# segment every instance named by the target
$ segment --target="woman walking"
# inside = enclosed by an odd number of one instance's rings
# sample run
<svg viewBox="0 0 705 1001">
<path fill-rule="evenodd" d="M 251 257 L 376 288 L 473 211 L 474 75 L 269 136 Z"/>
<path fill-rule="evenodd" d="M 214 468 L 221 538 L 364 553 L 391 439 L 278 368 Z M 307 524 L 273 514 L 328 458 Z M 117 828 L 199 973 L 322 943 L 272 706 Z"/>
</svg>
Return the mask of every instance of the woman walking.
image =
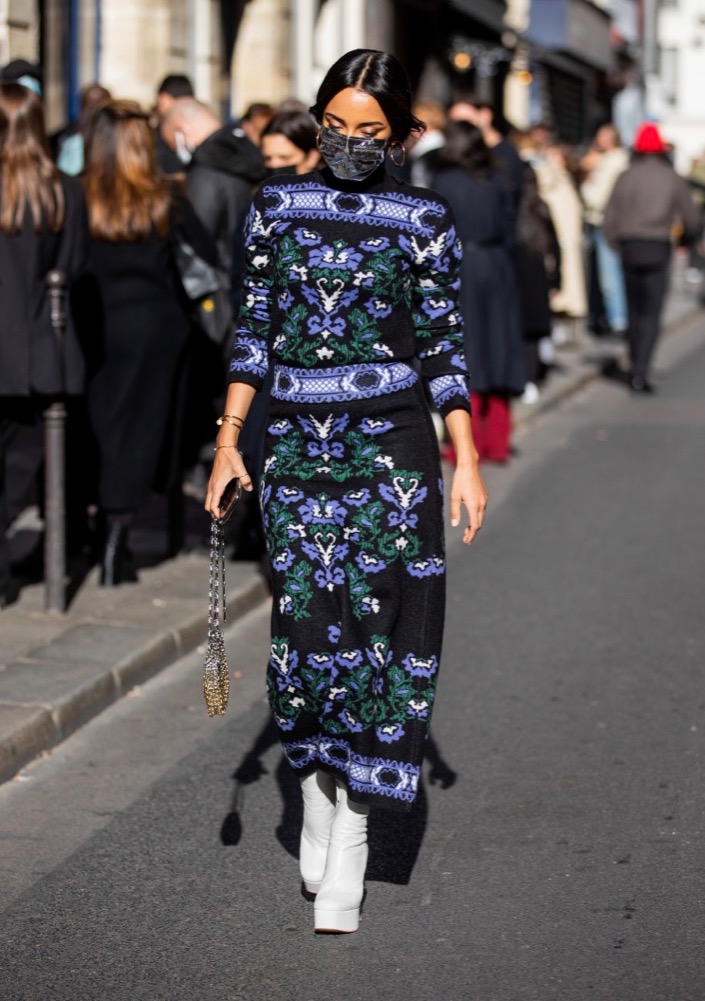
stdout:
<svg viewBox="0 0 705 1001">
<path fill-rule="evenodd" d="M 89 411 L 99 453 L 98 503 L 106 525 L 101 580 L 106 587 L 137 579 L 128 548 L 128 533 L 137 511 L 145 505 L 155 484 L 161 459 L 161 488 L 166 489 L 179 473 L 180 412 L 177 406 L 179 383 L 190 330 L 188 307 L 175 267 L 172 246 L 173 231 L 179 226 L 201 255 L 215 263 L 214 247 L 184 198 L 177 197 L 156 166 L 153 138 L 147 117 L 133 101 L 113 101 L 100 108 L 94 117 L 87 134 L 84 184 L 89 213 L 93 295 L 83 294 L 85 342 L 90 349 Z"/>
<path fill-rule="evenodd" d="M 607 242 L 621 254 L 627 298 L 628 320 L 628 339 L 631 363 L 629 386 L 634 393 L 653 393 L 653 387 L 649 379 L 649 368 L 659 335 L 662 310 L 668 282 L 673 226 L 678 221 L 682 224 L 684 243 L 693 242 L 699 235 L 700 216 L 686 181 L 677 175 L 666 155 L 666 147 L 656 126 L 646 122 L 638 131 L 634 141 L 632 164 L 618 179 L 605 210 L 603 227 Z"/>
<path fill-rule="evenodd" d="M 522 335 L 515 254 L 516 196 L 503 170 L 496 164 L 479 128 L 463 121 L 449 123 L 446 146 L 439 152 L 436 174 L 431 186 L 448 200 L 454 212 L 463 249 L 462 283 L 460 301 L 472 395 L 474 438 L 481 459 L 502 463 L 508 461 L 511 444 L 511 398 L 523 394 L 526 383 L 525 351 Z"/>
<path fill-rule="evenodd" d="M 18 581 L 12 578 L 6 533 L 10 523 L 30 498 L 43 457 L 41 415 L 53 398 L 83 394 L 85 369 L 74 327 L 72 312 L 68 310 L 62 355 L 52 326 L 47 291 L 47 274 L 54 269 L 62 272 L 69 292 L 85 265 L 87 237 L 85 205 L 79 183 L 57 172 L 49 154 L 40 98 L 30 89 L 18 83 L 0 83 L 0 336 L 0 609 L 18 597 Z M 14 452 L 22 450 L 22 464 L 11 462 Z"/>
<path fill-rule="evenodd" d="M 459 457 L 451 492 L 451 521 L 459 526 L 463 505 L 470 519 L 462 538 L 470 543 L 481 526 L 487 499 L 472 438 L 460 323 L 457 310 L 459 251 L 449 206 L 433 193 L 401 184 L 385 172 L 385 157 L 403 161 L 403 141 L 420 125 L 412 115 L 409 83 L 397 59 L 380 51 L 356 50 L 342 57 L 326 74 L 312 112 L 320 125 L 319 148 L 326 165 L 321 171 L 265 182 L 255 198 L 248 224 L 245 296 L 232 362 L 231 378 L 206 505 L 214 515 L 226 484 L 235 475 L 247 490 L 252 482 L 237 450 L 239 429 L 270 364 L 274 374 L 261 496 L 273 577 L 272 646 L 267 678 L 270 703 L 287 758 L 301 778 L 305 805 L 300 860 L 304 886 L 315 894 L 315 930 L 349 932 L 357 930 L 367 856 L 367 814 L 372 804 L 408 811 L 416 795 L 439 666 L 445 594 L 442 489 L 438 447 L 422 384 L 426 384 L 446 422 Z"/>
</svg>

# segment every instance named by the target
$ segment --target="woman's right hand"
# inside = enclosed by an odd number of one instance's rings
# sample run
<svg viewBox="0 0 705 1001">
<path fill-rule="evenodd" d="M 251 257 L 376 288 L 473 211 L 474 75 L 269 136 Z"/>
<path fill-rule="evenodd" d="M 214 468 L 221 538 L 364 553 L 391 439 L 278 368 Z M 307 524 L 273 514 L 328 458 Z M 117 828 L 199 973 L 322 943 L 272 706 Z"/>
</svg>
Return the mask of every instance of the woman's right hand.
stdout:
<svg viewBox="0 0 705 1001">
<path fill-rule="evenodd" d="M 253 487 L 252 481 L 243 461 L 241 454 L 235 446 L 219 447 L 215 453 L 213 468 L 209 482 L 205 504 L 205 509 L 215 517 L 220 517 L 219 504 L 226 487 L 234 477 L 238 479 L 243 489 L 247 491 L 252 491 Z"/>
</svg>

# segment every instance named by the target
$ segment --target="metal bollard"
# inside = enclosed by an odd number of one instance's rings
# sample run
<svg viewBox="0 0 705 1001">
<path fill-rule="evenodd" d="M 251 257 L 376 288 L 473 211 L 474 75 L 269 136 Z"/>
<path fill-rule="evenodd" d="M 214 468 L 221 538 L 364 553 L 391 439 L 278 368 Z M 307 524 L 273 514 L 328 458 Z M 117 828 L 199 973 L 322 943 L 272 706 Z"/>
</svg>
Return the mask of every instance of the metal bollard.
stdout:
<svg viewBox="0 0 705 1001">
<path fill-rule="evenodd" d="M 45 584 L 45 609 L 48 613 L 61 614 L 65 612 L 66 602 L 65 576 L 66 572 L 65 505 L 65 437 L 66 409 L 63 394 L 47 408 L 44 414 L 45 436 L 45 540 L 44 544 Z M 57 270 L 51 270 L 46 278 L 52 328 L 56 337 L 62 388 L 65 384 L 64 375 L 64 333 L 66 320 L 64 295 L 66 283 L 64 274 Z"/>
</svg>

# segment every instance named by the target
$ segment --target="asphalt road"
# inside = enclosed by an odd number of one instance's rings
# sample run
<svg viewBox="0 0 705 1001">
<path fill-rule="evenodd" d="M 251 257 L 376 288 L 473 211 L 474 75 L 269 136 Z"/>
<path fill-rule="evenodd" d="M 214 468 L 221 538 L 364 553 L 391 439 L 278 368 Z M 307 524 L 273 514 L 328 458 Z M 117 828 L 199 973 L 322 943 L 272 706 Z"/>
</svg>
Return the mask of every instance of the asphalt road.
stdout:
<svg viewBox="0 0 705 1001">
<path fill-rule="evenodd" d="M 490 470 L 491 516 L 471 551 L 451 542 L 447 639 L 431 751 L 417 810 L 405 820 L 380 812 L 372 817 L 368 894 L 358 935 L 314 937 L 310 904 L 300 896 L 295 851 L 300 817 L 296 785 L 271 739 L 263 696 L 267 609 L 253 613 L 230 634 L 234 711 L 223 721 L 207 720 L 199 692 L 200 657 L 188 657 L 108 711 L 0 791 L 0 995 L 4 1001 L 169 999 L 173 1001 L 431 1001 L 548 1001 L 704 1001 L 705 992 L 705 353 L 700 319 L 663 346 L 659 397 L 634 399 L 616 384 L 599 383 L 539 422 L 518 442 L 520 454 L 508 470 Z"/>
</svg>

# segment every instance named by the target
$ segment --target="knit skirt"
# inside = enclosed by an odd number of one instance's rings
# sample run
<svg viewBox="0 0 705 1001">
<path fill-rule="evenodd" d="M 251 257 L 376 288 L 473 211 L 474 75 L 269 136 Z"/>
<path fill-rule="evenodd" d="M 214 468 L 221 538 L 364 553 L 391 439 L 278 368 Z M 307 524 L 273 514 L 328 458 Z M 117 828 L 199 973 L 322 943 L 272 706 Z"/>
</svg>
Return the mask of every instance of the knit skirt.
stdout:
<svg viewBox="0 0 705 1001">
<path fill-rule="evenodd" d="M 351 800 L 408 810 L 416 795 L 438 676 L 445 606 L 445 573 L 442 482 L 437 439 L 422 387 L 413 369 L 401 362 L 315 371 L 277 367 L 267 430 L 261 500 L 273 580 L 272 638 L 267 680 L 269 701 L 287 759 L 300 776 L 319 768 L 344 780 Z"/>
</svg>

